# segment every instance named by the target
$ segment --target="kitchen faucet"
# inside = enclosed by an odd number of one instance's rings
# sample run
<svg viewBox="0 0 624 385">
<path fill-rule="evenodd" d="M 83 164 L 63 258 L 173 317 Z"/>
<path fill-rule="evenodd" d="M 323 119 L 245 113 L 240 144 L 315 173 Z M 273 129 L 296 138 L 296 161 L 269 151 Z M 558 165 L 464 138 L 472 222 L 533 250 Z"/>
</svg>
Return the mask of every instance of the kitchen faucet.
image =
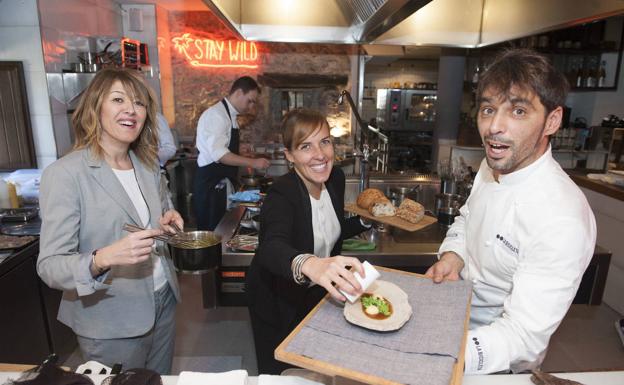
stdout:
<svg viewBox="0 0 624 385">
<path fill-rule="evenodd" d="M 364 130 L 366 126 L 363 123 L 356 107 L 350 94 L 347 90 L 342 90 L 338 99 L 338 104 L 342 106 L 345 96 L 356 118 L 356 120 L 360 127 L 360 132 L 359 151 L 354 152 L 354 156 L 360 160 L 359 165 L 359 174 L 360 178 L 359 185 L 359 191 L 360 193 L 365 189 L 369 187 L 369 180 L 368 163 L 370 152 L 366 137 Z"/>
<path fill-rule="evenodd" d="M 342 106 L 345 96 L 356 118 L 357 123 L 360 127 L 360 134 L 359 147 L 354 154 L 357 161 L 359 158 L 359 174 L 360 178 L 359 187 L 359 192 L 360 192 L 369 187 L 369 172 L 368 168 L 369 158 L 372 155 L 382 156 L 384 160 L 381 162 L 382 172 L 385 172 L 387 168 L 387 146 L 388 138 L 378 130 L 368 126 L 361 118 L 350 94 L 347 90 L 342 90 L 338 99 L 338 104 Z M 377 134 L 381 143 L 384 143 L 385 151 L 381 150 L 375 150 L 371 151 L 368 141 L 367 129 Z M 380 163 L 380 159 L 378 157 L 378 164 Z M 380 152 L 386 152 L 383 154 Z"/>
</svg>

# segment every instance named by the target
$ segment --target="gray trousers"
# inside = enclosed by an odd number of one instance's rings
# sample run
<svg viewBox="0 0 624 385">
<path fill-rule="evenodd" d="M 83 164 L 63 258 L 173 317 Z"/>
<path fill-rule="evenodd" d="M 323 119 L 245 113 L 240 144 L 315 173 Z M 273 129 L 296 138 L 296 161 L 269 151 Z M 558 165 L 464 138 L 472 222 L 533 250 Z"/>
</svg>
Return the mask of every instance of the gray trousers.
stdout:
<svg viewBox="0 0 624 385">
<path fill-rule="evenodd" d="M 167 283 L 165 286 L 154 293 L 155 299 L 155 323 L 152 329 L 145 334 L 137 337 L 114 339 L 93 339 L 81 336 L 77 336 L 81 352 L 85 361 L 94 360 L 112 368 L 115 363 L 121 363 L 123 370 L 135 368 L 146 368 L 157 372 L 162 375 L 170 374 L 174 351 L 175 331 L 175 317 L 176 299 Z"/>
</svg>

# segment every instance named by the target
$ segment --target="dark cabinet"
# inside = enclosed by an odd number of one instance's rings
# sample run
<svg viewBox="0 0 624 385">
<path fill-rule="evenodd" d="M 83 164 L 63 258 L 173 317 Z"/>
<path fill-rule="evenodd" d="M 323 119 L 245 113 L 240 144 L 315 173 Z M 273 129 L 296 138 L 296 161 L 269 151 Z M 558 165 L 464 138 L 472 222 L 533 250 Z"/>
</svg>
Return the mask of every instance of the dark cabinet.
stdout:
<svg viewBox="0 0 624 385">
<path fill-rule="evenodd" d="M 13 170 L 21 168 L 37 168 L 36 162 L 28 104 L 23 67 L 21 62 L 0 62 L 0 170 Z"/>
<path fill-rule="evenodd" d="M 50 353 L 56 353 L 63 362 L 73 351 L 77 344 L 75 335 L 71 329 L 61 323 L 56 319 L 62 292 L 48 287 L 38 276 L 36 270 L 36 259 L 39 251 L 38 242 L 34 242 L 13 254 L 0 264 L 0 362 L 8 363 L 35 364 L 41 363 Z"/>
<path fill-rule="evenodd" d="M 0 307 L 2 315 L 0 319 L 0 362 L 11 363 L 38 364 L 50 353 L 46 329 L 45 316 L 43 311 L 35 267 L 33 258 L 28 258 L 0 277 Z"/>
</svg>

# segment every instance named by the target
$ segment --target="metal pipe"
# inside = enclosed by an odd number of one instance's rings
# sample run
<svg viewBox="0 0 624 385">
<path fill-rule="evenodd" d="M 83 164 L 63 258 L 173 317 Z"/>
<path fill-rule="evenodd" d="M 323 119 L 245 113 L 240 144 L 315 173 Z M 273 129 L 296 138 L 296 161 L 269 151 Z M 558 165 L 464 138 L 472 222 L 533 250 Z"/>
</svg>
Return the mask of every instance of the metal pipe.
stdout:
<svg viewBox="0 0 624 385">
<path fill-rule="evenodd" d="M 367 136 L 365 135 L 365 131 L 367 127 L 366 123 L 362 120 L 360 116 L 356 106 L 350 94 L 347 90 L 343 90 L 340 95 L 338 99 L 338 104 L 341 105 L 343 104 L 345 96 L 350 106 L 358 124 L 360 128 L 360 138 L 359 147 L 360 151 L 364 151 L 364 144 L 367 144 Z"/>
</svg>

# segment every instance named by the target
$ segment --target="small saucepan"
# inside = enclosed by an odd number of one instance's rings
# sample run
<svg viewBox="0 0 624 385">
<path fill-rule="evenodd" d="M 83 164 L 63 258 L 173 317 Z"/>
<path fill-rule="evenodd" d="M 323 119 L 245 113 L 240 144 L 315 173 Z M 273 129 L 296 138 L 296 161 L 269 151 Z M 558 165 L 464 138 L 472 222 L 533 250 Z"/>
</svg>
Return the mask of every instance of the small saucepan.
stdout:
<svg viewBox="0 0 624 385">
<path fill-rule="evenodd" d="M 259 188 L 264 193 L 273 182 L 273 178 L 259 175 L 243 175 L 239 177 L 241 184 L 247 187 L 255 187 Z"/>
<path fill-rule="evenodd" d="M 212 270 L 219 266 L 221 262 L 222 249 L 220 236 L 210 231 L 190 231 L 179 233 L 172 237 L 169 243 L 171 247 L 173 261 L 177 271 L 184 273 L 199 274 Z"/>
<path fill-rule="evenodd" d="M 241 183 L 245 186 L 252 187 L 259 187 L 262 181 L 263 177 L 258 175 L 243 175 L 239 178 Z"/>
</svg>

